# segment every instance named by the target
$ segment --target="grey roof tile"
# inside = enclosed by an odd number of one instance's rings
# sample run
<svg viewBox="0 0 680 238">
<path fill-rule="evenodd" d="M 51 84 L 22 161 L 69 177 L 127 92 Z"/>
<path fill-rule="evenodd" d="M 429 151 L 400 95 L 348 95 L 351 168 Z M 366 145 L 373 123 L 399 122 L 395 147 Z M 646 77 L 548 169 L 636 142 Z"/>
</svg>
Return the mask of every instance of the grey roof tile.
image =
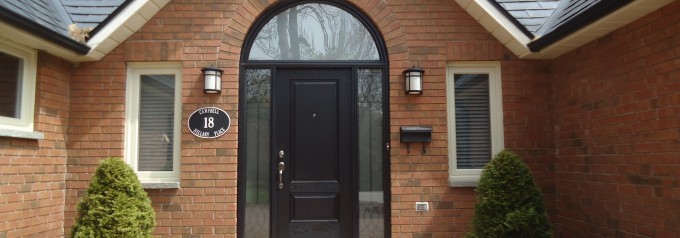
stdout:
<svg viewBox="0 0 680 238">
<path fill-rule="evenodd" d="M 536 10 L 526 11 L 528 16 L 528 17 L 535 18 L 545 18 L 550 17 L 554 11 L 554 10 L 550 9 L 552 10 Z"/>
<path fill-rule="evenodd" d="M 561 0 L 494 0 L 503 8 L 523 26 L 528 30 L 533 33 L 542 25 L 543 25 L 556 9 L 560 1 Z"/>
<path fill-rule="evenodd" d="M 68 25 L 76 23 L 78 27 L 90 27 L 94 28 L 101 23 L 119 7 L 126 1 L 124 0 L 0 0 L 0 6 L 5 8 L 53 31 L 64 36 L 68 36 Z"/>
<path fill-rule="evenodd" d="M 528 25 L 524 27 L 528 28 L 526 29 L 529 30 L 531 32 L 535 32 L 536 30 L 539 26 L 534 26 Z"/>
<path fill-rule="evenodd" d="M 541 5 L 536 2 L 507 2 L 500 4 L 507 10 L 518 10 L 537 9 L 541 9 Z"/>
<path fill-rule="evenodd" d="M 522 10 L 518 11 L 517 10 L 509 11 L 509 13 L 514 17 L 518 19 L 529 18 L 529 13 L 528 15 L 527 11 Z"/>
<path fill-rule="evenodd" d="M 122 0 L 60 0 L 73 22 L 77 24 L 80 27 L 90 27 L 94 28 L 108 17 L 112 13 L 126 1 Z"/>
<path fill-rule="evenodd" d="M 554 9 L 558 7 L 559 1 L 539 1 L 538 3 L 545 9 Z"/>
<path fill-rule="evenodd" d="M 539 26 L 543 24 L 544 22 L 544 20 L 543 19 L 533 18 L 528 18 L 519 20 L 517 20 L 521 23 L 526 26 L 527 25 L 535 26 Z"/>
<path fill-rule="evenodd" d="M 66 19 L 60 14 L 58 10 L 61 6 L 56 4 L 51 0 L 18 0 L 14 1 L 0 1 L 0 6 L 1 6 L 53 31 L 63 35 L 68 35 L 68 25 L 72 23 L 70 19 Z"/>
<path fill-rule="evenodd" d="M 563 0 L 558 7 L 549 19 L 542 26 L 537 29 L 536 33 L 543 35 L 547 34 L 553 31 L 576 17 L 580 14 L 601 1 L 603 0 Z"/>
<path fill-rule="evenodd" d="M 582 13 L 599 3 L 606 0 L 494 0 L 523 26 L 532 33 L 537 36 L 548 34 L 566 23 L 571 21 Z"/>
</svg>

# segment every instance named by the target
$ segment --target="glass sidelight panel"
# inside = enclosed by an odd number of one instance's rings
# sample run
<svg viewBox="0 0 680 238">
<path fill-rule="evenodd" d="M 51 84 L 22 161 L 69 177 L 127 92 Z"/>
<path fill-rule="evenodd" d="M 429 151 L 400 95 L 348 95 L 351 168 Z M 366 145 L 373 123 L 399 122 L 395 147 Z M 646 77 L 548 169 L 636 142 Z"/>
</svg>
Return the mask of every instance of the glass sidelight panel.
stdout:
<svg viewBox="0 0 680 238">
<path fill-rule="evenodd" d="M 246 140 L 246 195 L 245 218 L 245 237 L 250 238 L 256 238 L 269 237 L 270 209 L 270 184 L 269 161 L 270 156 L 269 152 L 270 144 L 270 121 L 271 117 L 270 112 L 271 70 L 267 69 L 247 69 L 245 74 L 246 80 L 245 90 L 246 92 Z"/>
<path fill-rule="evenodd" d="M 365 238 L 384 237 L 384 213 L 383 170 L 383 150 L 384 146 L 383 135 L 383 78 L 381 69 L 359 69 L 358 74 L 358 112 L 359 180 L 359 231 L 360 237 Z"/>
</svg>

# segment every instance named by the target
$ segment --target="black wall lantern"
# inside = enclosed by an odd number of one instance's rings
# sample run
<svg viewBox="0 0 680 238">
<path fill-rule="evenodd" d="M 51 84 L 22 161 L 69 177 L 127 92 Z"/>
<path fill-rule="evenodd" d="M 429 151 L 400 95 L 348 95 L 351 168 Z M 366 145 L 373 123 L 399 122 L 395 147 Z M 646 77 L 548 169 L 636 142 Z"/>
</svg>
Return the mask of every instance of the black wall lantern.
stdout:
<svg viewBox="0 0 680 238">
<path fill-rule="evenodd" d="M 223 70 L 217 68 L 210 66 L 212 67 L 201 68 L 202 73 L 203 71 L 205 84 L 204 85 L 204 91 L 205 93 L 214 94 L 219 94 L 221 91 L 221 79 L 223 71 Z"/>
<path fill-rule="evenodd" d="M 423 69 L 414 67 L 407 69 L 403 71 L 405 78 L 405 90 L 406 94 L 422 94 L 423 90 L 422 89 L 422 84 L 423 76 L 425 71 Z"/>
</svg>

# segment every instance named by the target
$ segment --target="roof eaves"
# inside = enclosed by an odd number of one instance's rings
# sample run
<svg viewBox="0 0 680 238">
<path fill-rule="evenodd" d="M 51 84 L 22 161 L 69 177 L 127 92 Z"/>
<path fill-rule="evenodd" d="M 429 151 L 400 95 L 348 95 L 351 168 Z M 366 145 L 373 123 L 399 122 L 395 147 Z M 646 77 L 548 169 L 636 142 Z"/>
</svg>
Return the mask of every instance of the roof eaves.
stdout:
<svg viewBox="0 0 680 238">
<path fill-rule="evenodd" d="M 90 32 L 90 37 L 92 37 L 95 35 L 111 21 L 124 9 L 132 2 L 135 0 L 126 0 L 100 23 Z"/>
<path fill-rule="evenodd" d="M 135 0 L 130 2 L 125 6 L 120 8 L 121 10 L 112 16 L 108 21 L 99 25 L 103 26 L 89 39 L 87 43 L 92 49 L 84 60 L 99 60 L 123 42 L 130 36 L 145 24 L 158 12 L 171 1 L 169 0 Z"/>
<path fill-rule="evenodd" d="M 66 36 L 39 24 L 0 5 L 0 21 L 6 22 L 10 25 L 27 32 L 33 35 L 50 42 L 74 52 L 81 55 L 85 55 L 90 51 L 90 47 L 80 43 Z"/>
<path fill-rule="evenodd" d="M 534 39 L 535 37 L 529 30 L 514 17 L 504 8 L 497 2 L 494 0 L 486 0 L 493 6 L 502 14 L 512 23 L 523 33 L 530 39 Z"/>
<path fill-rule="evenodd" d="M 539 52 L 533 53 L 524 57 L 528 59 L 552 59 L 586 44 L 622 27 L 638 19 L 650 14 L 659 9 L 675 1 L 676 0 L 635 0 L 613 12 L 606 15 L 592 23 L 585 26 L 546 47 Z"/>
<path fill-rule="evenodd" d="M 528 36 L 522 31 L 523 27 L 518 27 L 515 23 L 511 22 L 512 17 L 508 17 L 488 0 L 455 0 L 469 14 L 476 20 L 489 32 L 498 40 L 517 56 L 521 58 L 531 54 L 531 52 L 527 46 L 532 38 Z"/>
<path fill-rule="evenodd" d="M 600 1 L 591 7 L 557 28 L 538 38 L 531 42 L 527 45 L 532 52 L 539 52 L 543 49 L 590 24 L 611 13 L 632 2 L 634 0 L 620 0 L 616 1 Z"/>
<path fill-rule="evenodd" d="M 455 0 L 462 7 L 500 42 L 504 45 L 518 57 L 524 59 L 552 59 L 588 43 L 659 9 L 676 0 L 622 0 L 628 3 L 614 9 L 611 5 L 605 5 L 611 9 L 601 9 L 597 18 L 587 17 L 587 21 L 581 23 L 575 27 L 571 21 L 577 18 L 582 18 L 581 13 L 571 16 L 569 20 L 553 27 L 554 31 L 565 25 L 575 28 L 568 31 L 561 29 L 563 36 L 555 35 L 544 38 L 538 35 L 533 41 L 520 32 L 518 27 L 514 24 L 496 8 L 491 5 L 487 0 Z M 547 44 L 539 49 L 536 44 Z M 534 47 L 534 51 L 530 50 L 530 46 Z M 594 3 L 588 9 L 595 7 Z M 605 0 L 609 4 L 616 4 Z M 553 14 L 558 14 L 556 9 Z M 552 33 L 547 31 L 546 35 Z M 556 37 L 551 39 L 548 37 Z"/>
</svg>

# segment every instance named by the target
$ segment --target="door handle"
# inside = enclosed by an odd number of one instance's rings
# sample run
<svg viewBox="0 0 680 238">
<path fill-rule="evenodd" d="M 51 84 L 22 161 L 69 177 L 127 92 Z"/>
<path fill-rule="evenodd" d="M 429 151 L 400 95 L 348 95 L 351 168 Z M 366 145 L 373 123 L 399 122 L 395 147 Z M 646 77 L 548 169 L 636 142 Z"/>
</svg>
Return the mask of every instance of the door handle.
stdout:
<svg viewBox="0 0 680 238">
<path fill-rule="evenodd" d="M 285 163 L 283 162 L 279 162 L 278 167 L 279 181 L 278 188 L 279 190 L 283 189 L 283 177 L 282 179 L 283 172 L 285 168 Z"/>
</svg>

